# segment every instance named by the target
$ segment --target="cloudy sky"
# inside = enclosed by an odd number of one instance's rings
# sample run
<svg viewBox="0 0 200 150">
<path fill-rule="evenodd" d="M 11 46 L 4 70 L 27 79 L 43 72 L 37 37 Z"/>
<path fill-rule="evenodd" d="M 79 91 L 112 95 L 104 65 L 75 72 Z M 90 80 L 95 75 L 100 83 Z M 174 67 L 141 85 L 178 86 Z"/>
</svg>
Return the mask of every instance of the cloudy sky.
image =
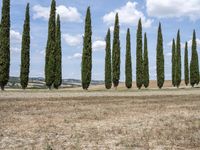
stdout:
<svg viewBox="0 0 200 150">
<path fill-rule="evenodd" d="M 200 29 L 200 0 L 128 0 L 81 0 L 57 0 L 57 13 L 61 15 L 62 29 L 62 34 L 63 78 L 75 78 L 80 79 L 80 68 L 82 48 L 82 36 L 84 32 L 84 19 L 87 7 L 90 6 L 92 15 L 93 38 L 93 71 L 92 78 L 100 80 L 104 78 L 104 66 L 105 44 L 104 39 L 108 28 L 113 29 L 114 17 L 116 12 L 119 12 L 120 28 L 121 52 L 121 80 L 124 80 L 125 41 L 127 28 L 130 28 L 131 32 L 132 51 L 133 75 L 135 80 L 136 50 L 136 37 L 135 39 L 138 19 L 141 18 L 143 25 L 143 33 L 147 31 L 148 41 L 150 72 L 151 79 L 155 79 L 156 69 L 155 63 L 157 29 L 159 20 L 162 24 L 164 42 L 165 64 L 166 68 L 165 73 L 167 79 L 171 79 L 171 41 L 176 35 L 178 28 L 181 31 L 182 57 L 184 53 L 184 45 L 185 41 L 191 42 L 192 33 L 193 29 L 196 29 L 197 37 L 199 39 Z M 19 76 L 20 64 L 21 38 L 25 8 L 27 3 L 30 2 L 31 24 L 31 60 L 30 77 L 44 77 L 44 66 L 45 50 L 47 38 L 48 20 L 49 14 L 50 0 L 11 0 L 11 76 Z M 200 45 L 200 40 L 197 38 L 198 48 Z M 189 47 L 189 57 L 191 52 Z"/>
</svg>

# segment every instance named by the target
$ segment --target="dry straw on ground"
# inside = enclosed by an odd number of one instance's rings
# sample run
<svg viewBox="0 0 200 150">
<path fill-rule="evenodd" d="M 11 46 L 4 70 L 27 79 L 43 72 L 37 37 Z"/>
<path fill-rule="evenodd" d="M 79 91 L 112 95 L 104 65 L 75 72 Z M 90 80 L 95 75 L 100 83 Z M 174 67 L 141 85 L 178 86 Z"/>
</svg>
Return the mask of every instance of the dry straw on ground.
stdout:
<svg viewBox="0 0 200 150">
<path fill-rule="evenodd" d="M 129 91 L 121 90 L 118 92 L 114 91 L 110 92 L 93 90 L 93 92 L 86 92 L 70 90 L 57 92 L 33 91 L 21 92 L 23 91 L 11 91 L 0 93 L 0 149 L 47 149 L 47 147 L 58 150 L 63 149 L 123 149 L 137 149 L 141 150 L 152 149 L 200 149 L 200 90 L 198 89 L 183 89 L 177 90 L 173 89 L 157 90 L 144 90 L 140 92 L 136 90 Z"/>
</svg>

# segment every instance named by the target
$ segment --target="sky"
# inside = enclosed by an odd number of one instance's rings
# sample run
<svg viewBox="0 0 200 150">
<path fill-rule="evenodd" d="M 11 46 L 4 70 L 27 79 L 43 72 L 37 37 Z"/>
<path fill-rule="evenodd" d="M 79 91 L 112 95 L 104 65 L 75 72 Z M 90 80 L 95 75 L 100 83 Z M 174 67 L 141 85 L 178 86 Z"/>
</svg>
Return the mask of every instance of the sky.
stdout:
<svg viewBox="0 0 200 150">
<path fill-rule="evenodd" d="M 187 40 L 189 43 L 189 61 L 191 56 L 191 45 L 192 33 L 195 28 L 196 31 L 198 51 L 199 54 L 200 41 L 199 37 L 200 31 L 200 0 L 126 0 L 57 0 L 57 12 L 61 17 L 62 47 L 62 75 L 64 79 L 74 78 L 75 79 L 80 79 L 81 75 L 82 38 L 84 31 L 84 21 L 87 7 L 90 5 L 92 17 L 93 66 L 92 71 L 92 80 L 104 80 L 105 41 L 106 33 L 109 27 L 113 31 L 115 13 L 119 12 L 121 51 L 121 76 L 120 80 L 123 81 L 125 77 L 124 73 L 125 63 L 125 43 L 127 28 L 130 28 L 131 34 L 131 45 L 133 74 L 133 79 L 135 79 L 136 65 L 136 31 L 139 18 L 142 18 L 143 30 L 143 35 L 146 31 L 148 39 L 149 63 L 150 79 L 156 79 L 156 52 L 157 30 L 159 22 L 161 22 L 162 26 L 165 61 L 165 79 L 171 79 L 171 40 L 176 37 L 177 32 L 180 28 L 182 48 L 182 73 L 184 70 L 183 68 L 184 44 Z M 20 67 L 21 43 L 26 4 L 30 2 L 31 30 L 31 48 L 30 77 L 44 77 L 44 71 L 45 49 L 47 40 L 49 12 L 51 0 L 11 0 L 11 61 L 10 76 L 19 76 Z"/>
</svg>

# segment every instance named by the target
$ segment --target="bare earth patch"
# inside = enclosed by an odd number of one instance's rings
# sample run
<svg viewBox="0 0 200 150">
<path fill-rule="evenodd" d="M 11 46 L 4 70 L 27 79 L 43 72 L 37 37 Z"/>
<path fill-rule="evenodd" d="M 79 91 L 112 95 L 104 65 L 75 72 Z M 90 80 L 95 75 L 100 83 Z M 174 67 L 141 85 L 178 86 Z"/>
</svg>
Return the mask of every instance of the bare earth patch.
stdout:
<svg viewBox="0 0 200 150">
<path fill-rule="evenodd" d="M 134 149 L 144 150 L 149 149 L 191 149 L 195 150 L 200 149 L 200 89 L 182 89 L 180 90 L 155 90 L 151 91 L 145 90 L 141 92 L 135 91 L 123 92 L 72 92 L 68 91 L 56 92 L 6 92 L 0 93 L 0 149 L 13 149 L 17 150 L 26 149 L 45 149 L 50 148 L 58 150 L 67 149 L 117 149 L 121 150 Z"/>
</svg>

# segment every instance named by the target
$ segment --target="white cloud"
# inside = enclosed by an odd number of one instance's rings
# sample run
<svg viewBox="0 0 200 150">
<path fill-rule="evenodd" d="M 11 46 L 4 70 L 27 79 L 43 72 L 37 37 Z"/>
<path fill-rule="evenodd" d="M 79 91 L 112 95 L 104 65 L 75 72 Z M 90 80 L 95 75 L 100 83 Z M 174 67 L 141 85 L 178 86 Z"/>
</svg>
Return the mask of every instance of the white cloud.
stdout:
<svg viewBox="0 0 200 150">
<path fill-rule="evenodd" d="M 200 47 L 200 39 L 198 38 L 196 39 L 197 47 Z M 192 40 L 187 41 L 188 43 L 188 47 L 191 48 L 192 44 Z M 171 41 L 167 43 L 167 46 L 172 47 L 172 41 Z M 185 47 L 185 43 L 181 43 L 181 48 L 184 49 Z"/>
<path fill-rule="evenodd" d="M 57 12 L 57 14 L 59 14 L 62 20 L 62 21 L 71 22 L 82 22 L 81 15 L 78 11 L 77 8 L 73 7 L 67 7 L 63 5 L 59 5 L 56 10 Z M 34 19 L 38 19 L 41 18 L 45 20 L 48 20 L 50 12 L 50 7 L 44 7 L 40 5 L 35 5 L 33 8 L 34 13 L 33 16 Z"/>
<path fill-rule="evenodd" d="M 82 43 L 82 39 L 83 39 L 82 35 L 79 34 L 77 35 L 63 34 L 64 41 L 70 46 L 78 46 Z"/>
<path fill-rule="evenodd" d="M 21 43 L 21 40 L 22 36 L 19 32 L 12 30 L 10 30 L 10 36 L 12 45 L 13 44 L 17 44 Z"/>
<path fill-rule="evenodd" d="M 200 6 L 200 1 L 198 0 L 146 0 L 146 4 L 147 10 L 148 15 L 151 16 L 159 18 L 171 18 L 175 17 L 178 18 L 183 17 L 187 17 L 191 20 L 195 20 L 200 19 L 200 12 L 199 14 Z"/>
<path fill-rule="evenodd" d="M 94 41 L 92 45 L 94 51 L 97 51 L 105 49 L 106 43 L 107 42 L 100 40 L 96 40 L 98 41 Z"/>
<path fill-rule="evenodd" d="M 76 53 L 71 56 L 68 56 L 68 59 L 78 59 L 82 58 L 82 54 L 80 53 Z"/>
<path fill-rule="evenodd" d="M 73 7 L 68 7 L 68 8 L 63 5 L 61 5 L 57 7 L 57 13 L 60 14 L 62 20 L 68 21 L 71 22 L 80 22 L 82 21 L 81 16 L 82 15 L 78 12 L 77 8 Z"/>
<path fill-rule="evenodd" d="M 103 21 L 108 24 L 113 24 L 115 19 L 115 15 L 118 11 L 120 23 L 123 24 L 130 24 L 137 25 L 139 19 L 141 18 L 142 20 L 143 26 L 146 27 L 150 27 L 153 21 L 152 19 L 147 19 L 143 13 L 144 12 L 140 11 L 136 8 L 137 4 L 137 2 L 132 2 L 130 1 L 125 4 L 127 5 L 120 7 L 122 8 L 116 9 L 113 11 L 105 15 L 104 14 Z"/>
<path fill-rule="evenodd" d="M 37 5 L 33 6 L 33 12 L 34 10 L 33 19 L 37 19 L 42 18 L 46 20 L 48 20 L 50 12 L 50 8 L 48 7 L 44 7 L 40 5 Z"/>
<path fill-rule="evenodd" d="M 197 46 L 198 47 L 200 47 L 200 39 L 197 38 L 196 40 Z M 188 46 L 191 47 L 192 45 L 192 40 L 189 40 L 188 42 Z"/>
<path fill-rule="evenodd" d="M 167 43 L 167 46 L 172 47 L 172 45 L 173 41 L 171 41 Z M 185 48 L 185 43 L 182 43 L 181 41 L 181 47 L 182 49 Z M 190 46 L 192 45 L 187 44 Z M 175 42 L 176 42 L 176 41 L 175 40 Z"/>
<path fill-rule="evenodd" d="M 110 29 L 111 32 L 115 31 L 114 30 L 114 26 L 111 26 Z"/>
<path fill-rule="evenodd" d="M 10 47 L 11 53 L 17 54 L 15 53 L 20 53 L 21 51 L 21 49 L 19 47 L 21 46 L 21 42 L 22 36 L 20 32 L 14 30 L 10 30 L 11 45 L 11 49 Z"/>
<path fill-rule="evenodd" d="M 171 41 L 167 43 L 167 46 L 172 47 L 172 41 Z"/>
</svg>

